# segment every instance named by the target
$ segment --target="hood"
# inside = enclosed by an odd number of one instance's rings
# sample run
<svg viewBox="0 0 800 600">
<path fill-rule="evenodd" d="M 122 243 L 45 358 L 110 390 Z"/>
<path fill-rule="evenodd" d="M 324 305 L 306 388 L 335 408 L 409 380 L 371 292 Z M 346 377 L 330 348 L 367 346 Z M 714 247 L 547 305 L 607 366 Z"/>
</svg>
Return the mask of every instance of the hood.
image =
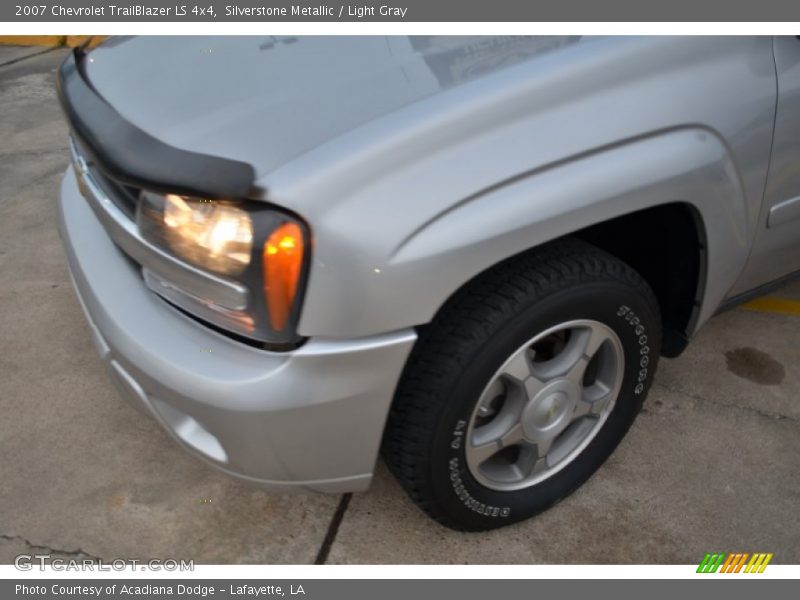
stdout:
<svg viewBox="0 0 800 600">
<path fill-rule="evenodd" d="M 203 37 L 187 36 L 112 38 L 90 53 L 85 72 L 92 85 L 122 116 L 147 133 L 178 148 L 249 162 L 260 177 L 335 137 L 410 104 L 577 41 L 578 37 L 536 37 L 336 36 L 302 37 L 274 36 Z"/>
</svg>

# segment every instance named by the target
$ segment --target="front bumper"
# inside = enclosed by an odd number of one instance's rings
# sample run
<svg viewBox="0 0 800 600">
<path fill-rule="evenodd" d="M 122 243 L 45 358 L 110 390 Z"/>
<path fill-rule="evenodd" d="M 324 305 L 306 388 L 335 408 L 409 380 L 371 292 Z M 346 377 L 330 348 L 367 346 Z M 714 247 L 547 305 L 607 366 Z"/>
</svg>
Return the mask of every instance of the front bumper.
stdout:
<svg viewBox="0 0 800 600">
<path fill-rule="evenodd" d="M 59 208 L 59 226 L 76 290 L 91 328 L 94 342 L 119 388 L 131 403 L 156 419 L 183 447 L 218 468 L 236 477 L 273 489 L 299 488 L 334 492 L 363 490 L 369 486 L 394 389 L 416 336 L 412 329 L 353 341 L 310 339 L 300 349 L 285 353 L 267 352 L 236 342 L 188 318 L 151 292 L 144 284 L 138 268 L 113 243 L 80 193 L 71 168 L 62 181 Z"/>
</svg>

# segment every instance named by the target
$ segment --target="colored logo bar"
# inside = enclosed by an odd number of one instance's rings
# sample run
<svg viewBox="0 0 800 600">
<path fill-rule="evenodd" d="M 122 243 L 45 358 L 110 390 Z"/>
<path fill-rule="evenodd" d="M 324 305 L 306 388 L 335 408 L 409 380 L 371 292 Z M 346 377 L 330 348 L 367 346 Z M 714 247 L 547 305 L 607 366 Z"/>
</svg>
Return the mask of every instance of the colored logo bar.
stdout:
<svg viewBox="0 0 800 600">
<path fill-rule="evenodd" d="M 773 553 L 706 553 L 703 559 L 696 570 L 697 573 L 763 573 L 765 569 L 773 557 Z"/>
</svg>

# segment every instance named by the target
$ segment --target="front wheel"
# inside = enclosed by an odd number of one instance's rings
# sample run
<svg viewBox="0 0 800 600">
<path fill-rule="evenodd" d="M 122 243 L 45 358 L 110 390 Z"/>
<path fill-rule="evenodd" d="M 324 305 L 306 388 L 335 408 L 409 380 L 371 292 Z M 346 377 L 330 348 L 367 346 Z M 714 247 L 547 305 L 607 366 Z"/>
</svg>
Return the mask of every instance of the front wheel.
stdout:
<svg viewBox="0 0 800 600">
<path fill-rule="evenodd" d="M 432 517 L 452 529 L 488 530 L 527 518 L 557 503 L 588 479 L 613 451 L 634 420 L 652 380 L 660 350 L 661 326 L 657 301 L 647 283 L 625 263 L 585 243 L 566 239 L 509 261 L 481 275 L 454 296 L 421 335 L 398 386 L 385 437 L 384 458 L 408 493 Z"/>
</svg>

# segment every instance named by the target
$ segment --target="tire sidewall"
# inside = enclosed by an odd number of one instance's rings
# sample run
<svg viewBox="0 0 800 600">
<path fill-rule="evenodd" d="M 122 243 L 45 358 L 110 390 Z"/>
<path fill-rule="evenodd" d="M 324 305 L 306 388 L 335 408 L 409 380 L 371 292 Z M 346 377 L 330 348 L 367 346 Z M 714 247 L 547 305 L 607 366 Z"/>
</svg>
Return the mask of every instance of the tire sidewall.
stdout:
<svg viewBox="0 0 800 600">
<path fill-rule="evenodd" d="M 550 507 L 584 483 L 610 455 L 628 430 L 640 408 L 652 380 L 660 351 L 660 322 L 648 299 L 634 288 L 617 281 L 585 283 L 556 292 L 528 304 L 518 315 L 489 327 L 488 338 L 475 351 L 452 386 L 434 438 L 431 464 L 433 485 L 438 488 L 435 495 L 444 504 L 443 508 L 469 529 L 487 529 L 525 519 Z M 619 337 L 623 349 L 625 368 L 621 389 L 612 412 L 590 443 L 571 463 L 545 480 L 522 490 L 502 492 L 485 487 L 472 476 L 466 465 L 465 444 L 469 422 L 478 399 L 491 378 L 510 355 L 540 332 L 562 323 L 580 319 L 596 320 L 610 327 Z"/>
</svg>

